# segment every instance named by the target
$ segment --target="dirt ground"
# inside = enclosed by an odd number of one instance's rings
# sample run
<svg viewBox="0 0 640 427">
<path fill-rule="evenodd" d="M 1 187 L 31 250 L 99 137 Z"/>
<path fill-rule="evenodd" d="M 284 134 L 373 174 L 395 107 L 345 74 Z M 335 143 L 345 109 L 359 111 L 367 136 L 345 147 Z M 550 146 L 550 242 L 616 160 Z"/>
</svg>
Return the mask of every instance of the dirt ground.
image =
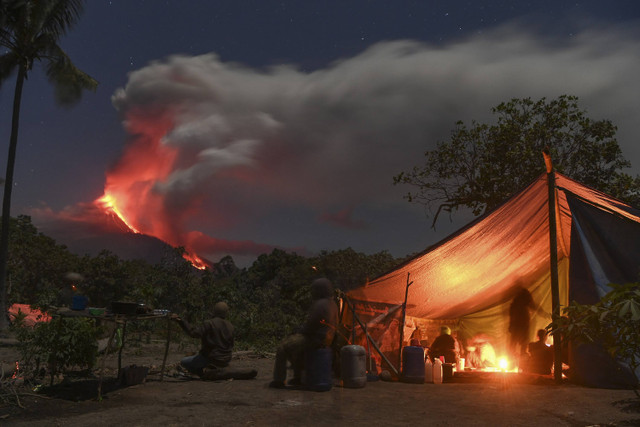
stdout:
<svg viewBox="0 0 640 427">
<path fill-rule="evenodd" d="M 593 389 L 567 384 L 556 386 L 551 379 L 528 377 L 514 374 L 494 373 L 459 379 L 443 384 L 409 384 L 398 382 L 373 381 L 358 389 L 342 388 L 337 380 L 331 391 L 319 392 L 268 388 L 274 359 L 249 352 L 237 352 L 232 362 L 232 366 L 258 369 L 258 378 L 250 380 L 206 381 L 185 378 L 176 368 L 176 363 L 190 351 L 183 346 L 172 345 L 163 382 L 158 375 L 165 347 L 161 342 L 127 347 L 122 359 L 123 367 L 132 364 L 152 367 L 145 383 L 127 387 L 121 386 L 114 380 L 117 364 L 117 355 L 108 355 L 105 360 L 106 367 L 102 401 L 97 400 L 97 378 L 76 378 L 50 389 L 42 388 L 37 392 L 25 387 L 16 389 L 21 407 L 6 395 L 0 402 L 0 426 L 107 426 L 116 425 L 139 426 L 183 426 L 352 425 L 398 425 L 560 426 L 621 426 L 640 425 L 640 412 L 633 391 Z M 6 342 L 0 344 L 0 359 L 6 367 L 16 363 L 16 348 Z"/>
</svg>

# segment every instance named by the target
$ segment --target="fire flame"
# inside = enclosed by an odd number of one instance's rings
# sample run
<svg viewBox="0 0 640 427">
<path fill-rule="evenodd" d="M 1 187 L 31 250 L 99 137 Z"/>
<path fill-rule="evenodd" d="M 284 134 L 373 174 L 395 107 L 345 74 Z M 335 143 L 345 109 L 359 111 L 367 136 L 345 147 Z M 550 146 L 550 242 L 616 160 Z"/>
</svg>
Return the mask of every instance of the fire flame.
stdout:
<svg viewBox="0 0 640 427">
<path fill-rule="evenodd" d="M 503 357 L 501 357 L 498 362 L 499 368 L 504 371 L 505 370 L 507 370 L 508 366 L 508 362 L 507 358 Z"/>
<path fill-rule="evenodd" d="M 15 370 L 11 378 L 12 379 L 17 379 L 18 377 L 19 371 L 20 373 L 19 361 L 16 361 L 15 364 Z"/>
</svg>

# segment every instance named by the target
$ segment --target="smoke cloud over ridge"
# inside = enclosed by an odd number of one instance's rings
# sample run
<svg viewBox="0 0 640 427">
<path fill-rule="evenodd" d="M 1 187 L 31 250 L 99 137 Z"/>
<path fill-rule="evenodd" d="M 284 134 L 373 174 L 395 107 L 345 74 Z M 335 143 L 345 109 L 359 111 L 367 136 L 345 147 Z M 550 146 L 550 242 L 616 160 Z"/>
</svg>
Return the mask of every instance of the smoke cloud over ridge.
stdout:
<svg viewBox="0 0 640 427">
<path fill-rule="evenodd" d="M 608 118 L 620 127 L 618 137 L 625 155 L 636 167 L 640 166 L 640 149 L 634 143 L 639 132 L 640 56 L 640 38 L 634 30 L 600 28 L 575 35 L 571 42 L 558 46 L 512 25 L 446 46 L 437 47 L 408 40 L 392 41 L 376 44 L 355 57 L 339 60 L 323 69 L 307 72 L 288 64 L 260 70 L 222 61 L 214 54 L 191 57 L 174 56 L 131 73 L 127 85 L 113 94 L 112 103 L 121 115 L 129 138 L 118 161 L 107 172 L 105 194 L 113 195 L 123 216 L 136 229 L 214 260 L 227 254 L 256 255 L 275 247 L 314 251 L 334 245 L 331 250 L 351 246 L 368 253 L 388 249 L 398 257 L 425 247 L 425 239 L 408 244 L 402 242 L 413 237 L 396 220 L 414 208 L 401 198 L 408 189 L 392 186 L 392 176 L 421 163 L 421 153 L 447 138 L 456 121 L 489 120 L 491 107 L 515 97 L 552 98 L 562 94 L 577 95 L 592 119 Z M 426 219 L 418 233 L 426 233 L 429 223 Z"/>
</svg>

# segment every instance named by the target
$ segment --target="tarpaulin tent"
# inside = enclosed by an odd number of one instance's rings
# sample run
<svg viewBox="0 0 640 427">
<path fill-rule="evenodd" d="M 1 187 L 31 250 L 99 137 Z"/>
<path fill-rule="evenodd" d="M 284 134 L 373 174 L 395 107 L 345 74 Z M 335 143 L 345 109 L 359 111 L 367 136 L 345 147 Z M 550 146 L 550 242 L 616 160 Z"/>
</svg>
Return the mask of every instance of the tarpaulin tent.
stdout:
<svg viewBox="0 0 640 427">
<path fill-rule="evenodd" d="M 36 308 L 32 308 L 29 304 L 20 304 L 14 303 L 8 310 L 9 317 L 12 324 L 18 318 L 22 319 L 24 326 L 33 326 L 39 322 L 47 322 L 51 320 L 51 316 L 47 314 Z"/>
<path fill-rule="evenodd" d="M 547 176 L 543 174 L 525 189 L 494 210 L 478 218 L 463 228 L 387 273 L 361 287 L 346 293 L 357 313 L 373 331 L 377 322 L 370 319 L 383 319 L 386 313 L 395 312 L 396 324 L 392 327 L 389 320 L 374 338 L 383 351 L 390 355 L 399 350 L 397 307 L 404 303 L 408 280 L 413 283 L 408 290 L 406 314 L 409 320 L 405 325 L 405 340 L 416 326 L 423 329 L 422 339 L 432 342 L 439 325 L 446 324 L 456 331 L 461 341 L 482 333 L 490 338 L 498 354 L 506 353 L 510 302 L 520 286 L 528 289 L 537 307 L 532 315 L 530 335 L 532 342 L 536 330 L 550 324 L 552 310 L 550 277 L 549 198 Z M 560 174 L 555 174 L 557 240 L 560 304 L 565 307 L 571 299 L 583 303 L 593 303 L 607 292 L 609 283 L 625 283 L 640 280 L 640 211 L 605 194 L 587 187 Z"/>
</svg>

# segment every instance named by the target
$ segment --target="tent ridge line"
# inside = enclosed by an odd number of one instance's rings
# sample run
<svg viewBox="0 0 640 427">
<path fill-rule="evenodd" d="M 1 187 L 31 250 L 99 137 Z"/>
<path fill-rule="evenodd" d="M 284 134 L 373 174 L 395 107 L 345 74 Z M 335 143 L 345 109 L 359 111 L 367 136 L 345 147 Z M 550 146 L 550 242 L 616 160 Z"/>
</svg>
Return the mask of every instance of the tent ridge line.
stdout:
<svg viewBox="0 0 640 427">
<path fill-rule="evenodd" d="M 580 201 L 595 207 L 597 207 L 619 218 L 624 220 L 633 221 L 632 219 L 610 208 L 585 198 L 566 188 L 561 186 L 557 186 L 557 190 L 561 190 L 571 196 Z M 612 199 L 627 207 L 629 207 L 635 210 L 637 209 L 632 206 L 627 204 L 612 197 Z M 640 220 L 640 216 L 631 213 L 629 214 L 635 216 Z M 597 189 L 593 191 L 598 191 Z"/>
</svg>

